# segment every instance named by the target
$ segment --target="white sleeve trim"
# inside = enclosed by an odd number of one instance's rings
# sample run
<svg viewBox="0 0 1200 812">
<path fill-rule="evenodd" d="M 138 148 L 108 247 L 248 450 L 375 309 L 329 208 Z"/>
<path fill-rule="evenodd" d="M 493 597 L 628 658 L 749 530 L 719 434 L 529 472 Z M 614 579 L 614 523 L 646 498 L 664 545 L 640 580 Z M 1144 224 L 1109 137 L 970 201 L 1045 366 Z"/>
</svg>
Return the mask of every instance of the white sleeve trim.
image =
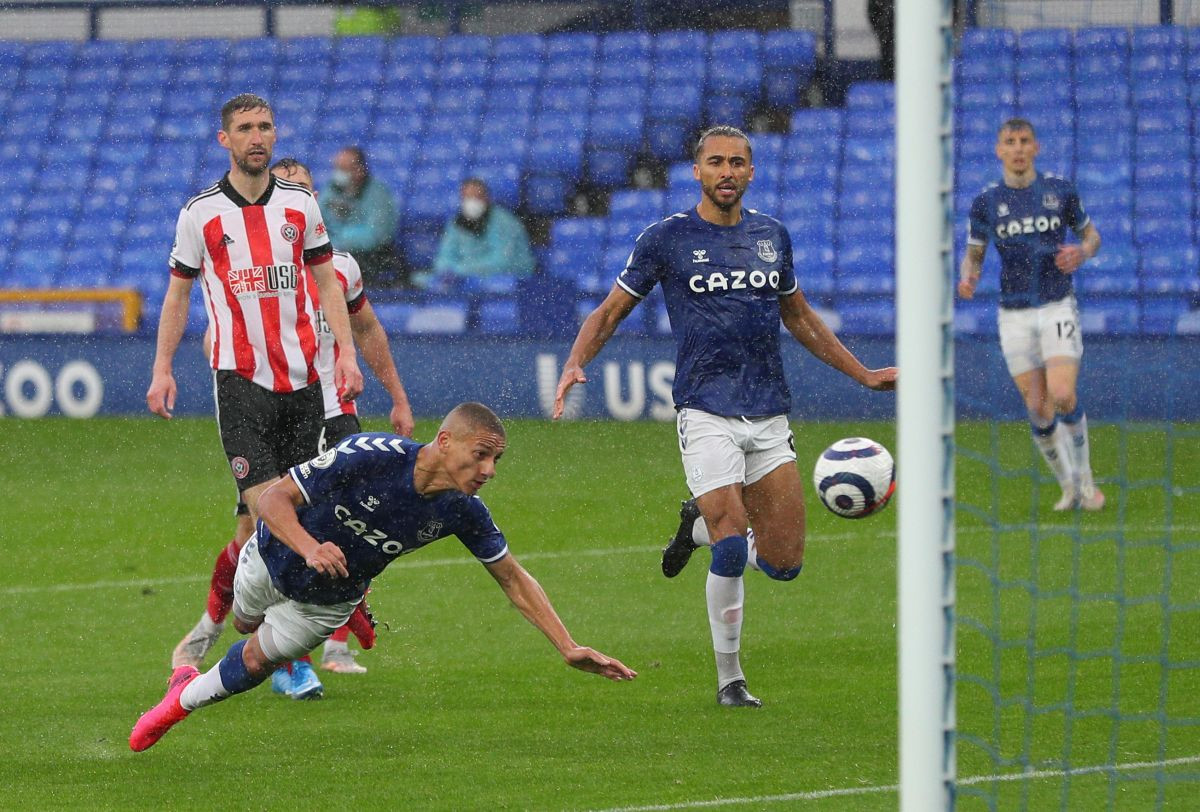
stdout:
<svg viewBox="0 0 1200 812">
<path fill-rule="evenodd" d="M 645 296 L 635 291 L 623 282 L 619 276 L 615 283 L 631 295 L 640 300 L 644 300 Z"/>
<path fill-rule="evenodd" d="M 785 296 L 790 295 L 796 292 L 799 288 L 798 280 L 795 280 L 793 286 L 789 290 L 785 291 L 777 291 L 777 296 Z"/>
<path fill-rule="evenodd" d="M 508 548 L 506 544 L 505 546 L 499 553 L 492 557 L 486 559 L 477 557 L 477 560 L 484 564 L 493 563 L 503 558 L 508 555 Z"/>
<path fill-rule="evenodd" d="M 988 241 L 982 240 L 969 236 L 967 242 L 968 245 L 982 246 L 986 246 Z"/>
<path fill-rule="evenodd" d="M 289 474 L 299 489 L 307 504 L 311 506 L 312 502 L 308 492 L 299 478 L 296 473 L 296 469 L 294 467 L 289 470 Z"/>
</svg>

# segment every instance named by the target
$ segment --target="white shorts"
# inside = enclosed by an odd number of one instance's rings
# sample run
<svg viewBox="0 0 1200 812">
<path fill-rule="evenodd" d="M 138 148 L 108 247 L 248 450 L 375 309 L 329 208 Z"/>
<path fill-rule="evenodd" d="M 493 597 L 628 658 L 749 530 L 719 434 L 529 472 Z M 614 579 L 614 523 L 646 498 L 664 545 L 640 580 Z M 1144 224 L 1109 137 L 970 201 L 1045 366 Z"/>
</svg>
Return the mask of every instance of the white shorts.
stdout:
<svg viewBox="0 0 1200 812">
<path fill-rule="evenodd" d="M 1068 296 L 1061 300 L 1036 307 L 1015 309 L 1000 308 L 998 312 L 998 326 L 1001 346 L 1010 375 L 1014 377 L 1034 369 L 1045 367 L 1047 358 L 1066 357 L 1079 361 L 1083 353 L 1081 330 L 1077 304 L 1074 296 Z"/>
<path fill-rule="evenodd" d="M 695 497 L 731 484 L 751 485 L 782 465 L 795 463 L 796 457 L 787 415 L 763 418 L 721 417 L 686 407 L 677 412 L 677 430 L 682 463 L 690 492 Z"/>
<path fill-rule="evenodd" d="M 235 575 L 233 611 L 239 619 L 252 625 L 261 621 L 258 631 L 259 642 L 264 652 L 272 661 L 279 662 L 298 658 L 311 651 L 347 622 L 359 600 L 330 605 L 305 604 L 290 599 L 275 588 L 265 564 L 257 549 L 257 539 L 252 537 L 243 547 Z"/>
</svg>

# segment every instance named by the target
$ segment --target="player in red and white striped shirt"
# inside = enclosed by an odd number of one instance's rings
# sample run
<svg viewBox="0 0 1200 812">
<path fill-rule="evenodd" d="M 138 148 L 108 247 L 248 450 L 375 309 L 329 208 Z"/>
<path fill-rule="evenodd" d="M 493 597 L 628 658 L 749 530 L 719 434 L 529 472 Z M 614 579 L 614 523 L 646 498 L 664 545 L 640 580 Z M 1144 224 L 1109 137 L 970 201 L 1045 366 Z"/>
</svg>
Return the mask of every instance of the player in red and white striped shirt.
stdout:
<svg viewBox="0 0 1200 812">
<path fill-rule="evenodd" d="M 170 418 L 177 392 L 171 365 L 185 328 L 192 283 L 200 278 L 213 337 L 211 350 L 222 439 L 240 490 L 254 516 L 258 494 L 285 470 L 315 453 L 322 420 L 316 361 L 317 343 L 316 306 L 306 275 L 311 272 L 324 305 L 324 316 L 339 348 L 334 377 L 347 401 L 361 393 L 362 383 L 345 303 L 333 269 L 331 247 L 314 195 L 301 185 L 277 178 L 268 171 L 276 135 L 271 107 L 262 97 L 244 93 L 224 104 L 218 140 L 230 153 L 230 171 L 219 182 L 190 200 L 180 212 L 170 261 L 171 277 L 160 318 L 153 378 L 146 397 L 149 409 L 165 418 Z M 316 390 L 316 407 L 306 404 Z"/>
</svg>

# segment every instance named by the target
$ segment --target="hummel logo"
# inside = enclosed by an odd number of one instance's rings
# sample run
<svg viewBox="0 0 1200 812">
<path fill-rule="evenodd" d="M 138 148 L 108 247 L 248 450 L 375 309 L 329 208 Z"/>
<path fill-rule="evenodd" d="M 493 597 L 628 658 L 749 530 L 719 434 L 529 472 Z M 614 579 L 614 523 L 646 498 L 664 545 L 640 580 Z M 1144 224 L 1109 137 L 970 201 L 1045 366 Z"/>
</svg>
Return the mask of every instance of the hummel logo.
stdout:
<svg viewBox="0 0 1200 812">
<path fill-rule="evenodd" d="M 235 242 L 228 234 L 223 234 L 222 241 L 222 245 L 231 245 Z"/>
<path fill-rule="evenodd" d="M 693 263 L 706 263 L 710 262 L 710 258 L 707 257 L 707 251 L 703 248 L 698 250 L 693 250 Z"/>
</svg>

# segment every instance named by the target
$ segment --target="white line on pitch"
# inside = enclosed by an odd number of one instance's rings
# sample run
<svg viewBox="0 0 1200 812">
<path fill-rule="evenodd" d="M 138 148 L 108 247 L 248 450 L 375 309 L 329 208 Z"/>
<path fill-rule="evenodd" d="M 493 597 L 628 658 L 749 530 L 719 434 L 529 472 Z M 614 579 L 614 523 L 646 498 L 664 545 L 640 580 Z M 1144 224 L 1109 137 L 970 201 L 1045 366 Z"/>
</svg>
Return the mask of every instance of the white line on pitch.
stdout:
<svg viewBox="0 0 1200 812">
<path fill-rule="evenodd" d="M 116 589 L 164 586 L 192 583 L 209 580 L 210 574 L 181 576 L 119 580 L 106 580 L 87 583 L 72 583 L 0 587 L 0 595 L 16 595 L 65 592 L 100 589 Z M 612 548 L 588 548 L 573 550 L 513 552 L 519 560 L 549 560 L 565 558 L 592 557 L 658 552 L 662 548 L 657 546 L 639 546 Z M 429 568 L 477 563 L 470 557 L 411 559 L 406 557 L 399 563 L 406 568 Z M 1200 526 L 1176 525 L 1170 528 L 1163 526 L 1137 528 L 1138 535 L 1171 532 L 1178 534 L 1200 533 Z M 958 528 L 957 535 L 973 535 L 997 532 L 1021 532 L 1029 530 L 1033 526 L 1012 526 L 1000 531 L 988 526 Z M 813 534 L 809 543 L 844 542 L 859 538 L 861 533 Z M 1100 526 L 1080 525 L 1078 529 L 1093 533 L 1119 532 L 1125 529 L 1117 525 Z M 1073 524 L 1038 525 L 1037 529 L 1043 533 L 1077 529 Z M 878 531 L 877 537 L 894 538 L 897 533 L 892 527 Z"/>
<path fill-rule="evenodd" d="M 694 801 L 608 808 L 596 812 L 665 812 L 673 810 L 712 808 L 724 806 L 744 806 L 830 798 L 892 793 L 900 791 L 899 784 L 822 790 L 750 797 L 719 798 Z M 1200 755 L 1159 761 L 1079 767 L 1066 770 L 1038 770 L 987 776 L 975 776 L 957 779 L 958 785 L 970 785 L 1063 777 L 1169 768 L 1200 763 Z"/>
</svg>

